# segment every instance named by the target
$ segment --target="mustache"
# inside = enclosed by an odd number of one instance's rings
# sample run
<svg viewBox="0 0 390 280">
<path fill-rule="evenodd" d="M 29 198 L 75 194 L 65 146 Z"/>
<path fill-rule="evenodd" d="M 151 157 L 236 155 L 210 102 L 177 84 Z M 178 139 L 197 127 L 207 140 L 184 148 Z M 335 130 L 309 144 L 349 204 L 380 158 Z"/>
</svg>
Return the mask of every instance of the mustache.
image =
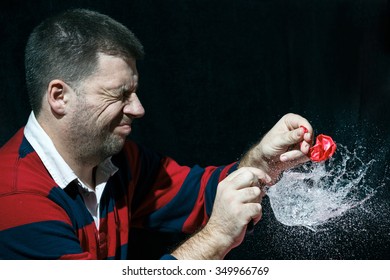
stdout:
<svg viewBox="0 0 390 280">
<path fill-rule="evenodd" d="M 119 126 L 126 125 L 131 125 L 132 121 L 133 120 L 122 120 L 119 124 Z"/>
<path fill-rule="evenodd" d="M 114 131 L 115 127 L 126 125 L 131 125 L 134 119 L 126 116 L 121 116 L 121 117 L 114 120 L 109 124 L 109 128 L 111 132 L 113 129 Z"/>
<path fill-rule="evenodd" d="M 121 118 L 119 118 L 113 123 L 118 126 L 127 125 L 131 125 L 132 121 L 133 123 L 133 118 L 131 118 L 127 116 L 121 116 Z"/>
</svg>

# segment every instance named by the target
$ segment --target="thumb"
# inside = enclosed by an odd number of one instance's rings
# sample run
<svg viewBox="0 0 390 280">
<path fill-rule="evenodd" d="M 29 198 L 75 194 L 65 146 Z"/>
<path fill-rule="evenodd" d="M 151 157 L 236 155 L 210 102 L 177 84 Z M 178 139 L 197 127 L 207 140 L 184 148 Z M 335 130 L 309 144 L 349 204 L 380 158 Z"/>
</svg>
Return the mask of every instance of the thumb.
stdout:
<svg viewBox="0 0 390 280">
<path fill-rule="evenodd" d="M 303 128 L 299 127 L 299 128 L 286 132 L 281 139 L 281 143 L 284 147 L 288 147 L 292 145 L 296 144 L 302 141 L 305 133 Z"/>
</svg>

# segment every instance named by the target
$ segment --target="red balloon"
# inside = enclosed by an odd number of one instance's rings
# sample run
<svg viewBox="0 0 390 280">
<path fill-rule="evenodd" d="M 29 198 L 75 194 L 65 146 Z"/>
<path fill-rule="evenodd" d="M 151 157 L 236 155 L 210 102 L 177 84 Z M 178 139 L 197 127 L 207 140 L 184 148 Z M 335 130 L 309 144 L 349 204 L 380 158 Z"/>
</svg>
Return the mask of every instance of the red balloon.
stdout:
<svg viewBox="0 0 390 280">
<path fill-rule="evenodd" d="M 316 144 L 310 148 L 308 155 L 312 161 L 318 162 L 326 160 L 330 158 L 335 153 L 336 149 L 336 145 L 332 138 L 331 137 L 326 135 L 321 134 L 317 136 L 316 140 Z"/>
<path fill-rule="evenodd" d="M 317 162 L 324 161 L 332 157 L 335 152 L 337 147 L 335 143 L 331 137 L 323 134 L 321 134 L 316 137 L 316 142 L 314 146 L 313 146 L 309 149 L 308 156 L 312 161 Z M 304 130 L 305 133 L 308 132 L 307 128 L 301 126 Z"/>
</svg>

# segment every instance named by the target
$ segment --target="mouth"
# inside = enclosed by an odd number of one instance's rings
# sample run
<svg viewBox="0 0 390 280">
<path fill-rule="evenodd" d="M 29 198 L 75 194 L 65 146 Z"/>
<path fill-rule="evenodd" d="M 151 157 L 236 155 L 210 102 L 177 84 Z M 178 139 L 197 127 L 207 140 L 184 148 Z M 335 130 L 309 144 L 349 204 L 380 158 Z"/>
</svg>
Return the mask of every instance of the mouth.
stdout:
<svg viewBox="0 0 390 280">
<path fill-rule="evenodd" d="M 131 122 L 123 122 L 121 123 L 117 126 L 115 130 L 120 134 L 124 135 L 125 136 L 129 135 L 131 131 Z"/>
<path fill-rule="evenodd" d="M 131 126 L 131 122 L 123 122 L 118 125 L 119 127 L 124 126 Z"/>
</svg>

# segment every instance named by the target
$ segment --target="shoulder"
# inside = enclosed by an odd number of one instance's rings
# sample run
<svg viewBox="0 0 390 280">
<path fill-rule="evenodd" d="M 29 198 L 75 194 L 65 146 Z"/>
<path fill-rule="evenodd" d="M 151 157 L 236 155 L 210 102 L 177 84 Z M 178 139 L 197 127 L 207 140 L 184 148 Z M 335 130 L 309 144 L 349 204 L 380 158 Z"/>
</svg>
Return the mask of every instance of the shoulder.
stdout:
<svg viewBox="0 0 390 280">
<path fill-rule="evenodd" d="M 22 127 L 0 150 L 0 195 L 9 193 L 24 192 L 31 192 L 33 193 L 47 195 L 56 184 L 47 171 L 38 155 L 24 136 Z"/>
</svg>

